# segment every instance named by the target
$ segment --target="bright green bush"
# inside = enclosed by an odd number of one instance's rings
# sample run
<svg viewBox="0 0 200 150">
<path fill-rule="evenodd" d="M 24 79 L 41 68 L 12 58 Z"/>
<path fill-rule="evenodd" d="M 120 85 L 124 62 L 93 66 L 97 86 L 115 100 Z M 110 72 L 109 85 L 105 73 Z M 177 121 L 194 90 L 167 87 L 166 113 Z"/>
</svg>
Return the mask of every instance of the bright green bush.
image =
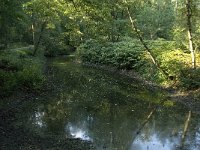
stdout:
<svg viewBox="0 0 200 150">
<path fill-rule="evenodd" d="M 109 43 L 111 42 L 105 43 L 100 43 L 94 40 L 90 40 L 83 44 L 78 48 L 78 55 L 83 62 L 87 62 L 94 63 L 110 65 L 116 66 L 117 68 L 124 69 L 135 69 L 140 67 L 143 63 L 143 59 L 142 59 L 144 51 L 143 50 L 140 44 L 136 43 L 127 42 Z"/>
</svg>

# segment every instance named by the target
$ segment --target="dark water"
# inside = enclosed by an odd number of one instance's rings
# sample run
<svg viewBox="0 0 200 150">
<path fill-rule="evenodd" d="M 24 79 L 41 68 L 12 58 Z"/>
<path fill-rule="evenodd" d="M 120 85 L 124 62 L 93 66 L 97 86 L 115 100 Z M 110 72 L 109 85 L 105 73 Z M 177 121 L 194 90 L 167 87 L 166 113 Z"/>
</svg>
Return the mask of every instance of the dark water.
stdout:
<svg viewBox="0 0 200 150">
<path fill-rule="evenodd" d="M 172 102 L 164 97 L 161 92 L 149 89 L 130 78 L 121 76 L 116 73 L 94 69 L 71 63 L 66 57 L 62 59 L 49 60 L 49 65 L 47 72 L 51 85 L 55 86 L 56 90 L 43 97 L 38 97 L 37 104 L 32 103 L 27 109 L 25 113 L 27 117 L 25 117 L 20 120 L 28 129 L 43 135 L 50 135 L 67 137 L 72 138 L 79 138 L 83 140 L 90 141 L 94 144 L 95 148 L 99 150 L 105 149 L 106 150 L 170 150 L 179 149 L 182 145 L 182 149 L 193 150 L 200 150 L 200 117 L 198 114 L 192 113 L 188 127 L 188 131 L 184 139 L 182 139 L 185 123 L 188 117 L 189 110 L 180 104 Z"/>
</svg>

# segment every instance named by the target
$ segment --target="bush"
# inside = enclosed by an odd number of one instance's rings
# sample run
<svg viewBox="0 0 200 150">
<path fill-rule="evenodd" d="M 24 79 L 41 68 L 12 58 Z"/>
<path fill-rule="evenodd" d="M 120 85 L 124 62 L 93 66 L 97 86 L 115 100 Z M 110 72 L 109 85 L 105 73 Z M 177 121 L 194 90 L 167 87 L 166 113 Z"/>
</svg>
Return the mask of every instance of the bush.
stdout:
<svg viewBox="0 0 200 150">
<path fill-rule="evenodd" d="M 20 84 L 30 89 L 39 89 L 41 86 L 44 80 L 43 71 L 43 67 L 42 62 L 41 62 L 38 60 L 32 60 L 30 61 L 26 60 L 26 64 L 27 63 L 23 68 L 22 70 L 18 72 L 18 79 L 20 82 Z"/>
<path fill-rule="evenodd" d="M 188 89 L 195 89 L 200 88 L 200 73 L 199 69 L 196 70 L 190 69 L 191 65 L 191 56 L 189 52 L 185 52 L 185 50 L 181 50 L 176 48 L 176 43 L 172 41 L 167 41 L 160 39 L 153 41 L 145 41 L 150 48 L 153 54 L 161 68 L 169 75 L 170 80 L 165 77 L 160 70 L 157 69 L 153 63 L 148 53 L 144 49 L 140 42 L 140 41 L 129 38 L 126 38 L 126 40 L 121 42 L 112 43 L 108 42 L 99 42 L 94 40 L 90 40 L 78 47 L 77 55 L 81 60 L 83 62 L 95 63 L 115 66 L 121 69 L 133 69 L 138 72 L 141 76 L 148 80 L 150 80 L 159 84 L 168 86 L 171 84 Z M 200 54 L 196 53 L 197 62 L 200 62 Z"/>
<path fill-rule="evenodd" d="M 188 90 L 194 90 L 200 88 L 200 68 L 196 69 L 188 68 L 184 69 L 182 69 L 180 73 L 179 79 L 180 83 L 179 86 L 183 87 Z"/>
<path fill-rule="evenodd" d="M 43 72 L 43 63 L 39 58 L 33 57 L 28 55 L 28 52 L 24 51 L 8 51 L 0 54 L 0 84 L 1 82 L 0 91 L 0 96 L 6 96 L 13 92 L 16 88 L 21 88 L 26 87 L 26 88 L 35 90 L 41 87 L 44 80 Z"/>
<path fill-rule="evenodd" d="M 141 46 L 141 45 L 135 43 L 127 42 L 109 43 L 111 42 L 105 43 L 101 43 L 97 41 L 93 40 L 90 40 L 83 44 L 78 48 L 78 55 L 83 62 L 87 62 L 94 63 L 110 65 L 116 66 L 117 68 L 124 69 L 136 69 L 140 67 L 143 63 L 143 61 L 142 57 L 144 52 Z"/>
<path fill-rule="evenodd" d="M 9 94 L 16 88 L 18 83 L 17 82 L 17 73 L 12 72 L 8 72 L 1 70 L 0 71 L 0 84 L 1 82 L 0 91 L 0 96 L 4 96 Z"/>
<path fill-rule="evenodd" d="M 42 39 L 42 44 L 45 48 L 45 52 L 44 55 L 50 57 L 52 57 L 60 55 L 67 55 L 72 52 L 74 51 L 74 47 L 68 44 L 70 43 L 68 42 L 65 35 L 55 31 L 51 31 L 47 32 L 44 36 L 43 41 Z"/>
</svg>

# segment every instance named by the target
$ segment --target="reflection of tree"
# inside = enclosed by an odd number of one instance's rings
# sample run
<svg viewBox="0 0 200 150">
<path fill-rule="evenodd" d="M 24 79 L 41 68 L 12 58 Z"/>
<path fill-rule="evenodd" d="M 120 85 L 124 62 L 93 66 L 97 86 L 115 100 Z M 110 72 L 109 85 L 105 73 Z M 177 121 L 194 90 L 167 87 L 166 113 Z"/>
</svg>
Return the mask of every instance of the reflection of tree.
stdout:
<svg viewBox="0 0 200 150">
<path fill-rule="evenodd" d="M 154 113 L 150 113 L 160 101 L 160 96 L 151 91 L 127 78 L 119 78 L 119 76 L 103 72 L 98 70 L 70 65 L 69 66 L 67 61 L 66 63 L 54 62 L 56 64 L 52 69 L 50 76 L 51 76 L 53 71 L 54 76 L 49 79 L 53 80 L 57 93 L 53 96 L 49 98 L 49 102 L 39 109 L 44 113 L 42 120 L 46 125 L 46 131 L 55 134 L 66 134 L 68 135 L 73 134 L 76 138 L 83 136 L 91 138 L 99 150 L 104 148 L 109 149 L 113 149 L 117 148 L 121 150 L 126 149 L 134 142 L 138 142 L 132 140 L 137 132 L 140 131 L 136 137 L 136 139 L 141 141 L 144 143 L 151 140 L 155 136 L 159 143 L 165 144 L 168 143 L 172 145 L 177 144 L 176 142 L 180 137 L 184 124 L 186 111 L 179 105 L 171 107 L 167 106 L 160 106 Z M 196 129 L 193 134 L 189 133 L 189 138 L 194 139 L 196 136 Z M 147 119 L 150 114 L 151 118 L 142 127 L 142 125 Z M 73 126 L 73 132 L 68 129 Z M 75 136 L 77 132 L 81 135 L 79 136 Z"/>
<path fill-rule="evenodd" d="M 198 150 L 200 149 L 200 118 L 198 114 L 196 114 L 192 113 L 192 117 L 189 125 L 188 128 L 187 136 L 185 138 L 184 144 L 183 146 L 185 149 Z"/>
<path fill-rule="evenodd" d="M 189 124 L 191 119 L 191 112 L 190 110 L 187 116 L 187 118 L 184 124 L 184 128 L 181 138 L 181 143 L 180 146 L 182 150 L 183 148 L 186 136 L 188 129 Z"/>
<path fill-rule="evenodd" d="M 171 108 L 167 107 L 168 108 L 164 107 L 162 109 L 158 109 L 151 121 L 147 123 L 144 129 L 143 128 L 142 134 L 143 136 L 141 137 L 144 142 L 146 141 L 150 141 L 155 140 L 164 146 L 167 146 L 175 148 L 178 143 L 179 145 L 179 142 L 181 138 L 181 133 L 183 129 L 185 120 L 185 113 L 187 113 L 180 108 L 182 107 L 175 107 Z M 145 139 L 143 138 L 144 136 L 145 138 Z M 154 136 L 155 134 L 155 138 Z"/>
<path fill-rule="evenodd" d="M 64 135 L 64 129 L 67 119 L 68 118 L 70 109 L 63 106 L 65 106 L 63 99 L 61 99 L 57 101 L 53 101 L 53 102 L 46 105 L 41 105 L 36 113 L 37 114 L 43 114 L 40 117 L 41 121 L 45 126 L 45 132 L 51 132 L 49 133 L 59 134 L 63 133 Z"/>
<path fill-rule="evenodd" d="M 130 84 L 130 79 L 126 79 L 120 80 L 110 76 L 104 74 L 100 72 L 96 73 L 96 71 L 88 69 L 89 70 L 83 71 L 82 69 L 78 70 L 72 71 L 70 71 L 68 75 L 61 72 L 62 76 L 68 76 L 64 78 L 69 80 L 65 80 L 65 83 L 74 100 L 80 101 L 72 106 L 86 108 L 85 117 L 81 116 L 84 115 L 79 111 L 84 109 L 76 110 L 75 116 L 81 117 L 80 120 L 87 117 L 87 111 L 92 112 L 95 120 L 91 128 L 90 126 L 93 137 L 97 137 L 94 141 L 105 147 L 123 147 L 124 150 L 131 141 L 132 134 L 136 132 L 138 128 L 144 121 L 151 107 L 148 106 L 149 103 L 143 101 L 139 102 L 138 101 L 141 97 L 145 100 L 150 100 L 150 92 L 143 87 L 137 84 Z M 77 92 L 70 92 L 75 90 L 75 88 Z"/>
</svg>

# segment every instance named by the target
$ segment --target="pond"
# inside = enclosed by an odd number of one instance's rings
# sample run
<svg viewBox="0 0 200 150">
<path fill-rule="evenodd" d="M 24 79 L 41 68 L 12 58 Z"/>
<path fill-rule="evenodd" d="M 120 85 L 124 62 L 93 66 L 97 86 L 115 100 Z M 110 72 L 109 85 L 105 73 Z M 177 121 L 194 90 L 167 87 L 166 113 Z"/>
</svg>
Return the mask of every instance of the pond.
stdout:
<svg viewBox="0 0 200 150">
<path fill-rule="evenodd" d="M 74 63 L 67 58 L 48 59 L 48 66 L 46 70 L 47 80 L 50 86 L 54 86 L 55 90 L 42 96 L 36 97 L 34 101 L 26 106 L 21 112 L 16 115 L 17 119 L 13 121 L 15 126 L 25 127 L 27 131 L 35 133 L 40 136 L 44 137 L 48 135 L 70 139 L 78 139 L 92 143 L 94 149 L 101 150 L 176 150 L 174 149 L 200 150 L 200 115 L 192 112 L 187 108 L 181 104 L 168 100 L 161 90 L 156 90 L 148 87 L 136 80 L 119 74 L 116 72 L 107 71 L 84 66 Z"/>
</svg>

